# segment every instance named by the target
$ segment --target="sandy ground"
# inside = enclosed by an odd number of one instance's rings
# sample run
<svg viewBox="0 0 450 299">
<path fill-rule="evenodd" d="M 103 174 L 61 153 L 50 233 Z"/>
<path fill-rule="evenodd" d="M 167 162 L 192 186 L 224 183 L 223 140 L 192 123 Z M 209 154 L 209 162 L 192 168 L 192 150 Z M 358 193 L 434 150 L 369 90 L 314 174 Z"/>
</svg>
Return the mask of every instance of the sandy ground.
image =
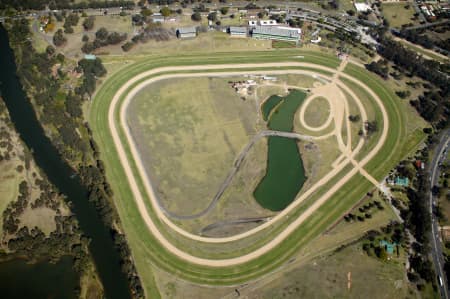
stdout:
<svg viewBox="0 0 450 299">
<path fill-rule="evenodd" d="M 121 163 L 124 169 L 140 213 L 149 230 L 168 251 L 182 259 L 196 264 L 215 267 L 231 266 L 244 263 L 257 258 L 271 250 L 278 245 L 294 231 L 338 190 L 355 175 L 359 172 L 377 186 L 379 183 L 368 174 L 363 168 L 376 154 L 384 144 L 389 127 L 389 122 L 386 110 L 378 96 L 363 83 L 348 75 L 341 72 L 348 62 L 344 61 L 338 70 L 309 63 L 292 62 L 280 63 L 211 65 L 171 67 L 158 68 L 148 71 L 136 76 L 123 85 L 114 96 L 109 109 L 108 119 L 111 132 Z M 247 232 L 229 237 L 219 238 L 213 238 L 203 237 L 189 233 L 183 230 L 168 219 L 159 206 L 151 183 L 148 179 L 129 130 L 125 122 L 126 107 L 137 92 L 147 85 L 162 79 L 199 76 L 227 76 L 244 74 L 281 74 L 294 73 L 319 75 L 313 72 L 300 70 L 221 72 L 206 72 L 187 74 L 175 74 L 163 75 L 149 79 L 139 84 L 128 93 L 120 109 L 120 124 L 123 128 L 127 139 L 130 145 L 131 152 L 136 162 L 139 173 L 143 179 L 145 189 L 149 196 L 153 208 L 158 218 L 177 233 L 197 241 L 213 243 L 221 243 L 239 240 L 262 230 L 286 217 L 305 199 L 330 180 L 342 170 L 347 164 L 352 163 L 355 167 L 350 171 L 323 195 L 310 206 L 307 210 L 291 223 L 284 230 L 265 245 L 250 253 L 237 257 L 225 259 L 207 259 L 191 255 L 178 248 L 168 241 L 159 230 L 146 210 L 144 198 L 140 192 L 132 171 L 119 135 L 117 125 L 114 119 L 114 112 L 122 95 L 134 83 L 151 75 L 163 72 L 174 71 L 198 71 L 216 69 L 259 68 L 263 67 L 307 67 L 319 69 L 334 73 L 328 92 L 324 86 L 320 86 L 321 90 L 325 97 L 335 96 L 336 85 L 343 86 L 339 79 L 339 75 L 356 83 L 374 98 L 383 115 L 383 129 L 379 141 L 367 156 L 358 163 L 353 158 L 363 145 L 362 138 L 353 152 L 351 148 L 351 141 L 349 137 L 346 145 L 342 140 L 341 131 L 343 119 L 347 119 L 346 127 L 349 127 L 348 118 L 344 116 L 349 107 L 346 100 L 342 103 L 334 101 L 332 111 L 336 127 L 334 133 L 340 135 L 341 142 L 340 147 L 343 156 L 338 163 L 334 163 L 334 169 L 298 198 L 284 210 L 267 222 Z M 358 107 L 363 108 L 359 100 L 355 97 Z"/>
</svg>

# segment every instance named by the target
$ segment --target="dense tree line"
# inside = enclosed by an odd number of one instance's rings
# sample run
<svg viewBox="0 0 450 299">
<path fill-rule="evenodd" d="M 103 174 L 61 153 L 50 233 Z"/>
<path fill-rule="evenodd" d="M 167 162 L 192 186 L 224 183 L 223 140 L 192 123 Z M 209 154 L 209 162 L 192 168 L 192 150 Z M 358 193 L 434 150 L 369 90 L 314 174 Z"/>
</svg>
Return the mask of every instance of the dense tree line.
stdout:
<svg viewBox="0 0 450 299">
<path fill-rule="evenodd" d="M 41 10 L 45 8 L 45 5 L 50 1 L 46 0 L 19 0 L 21 1 L 13 0 L 1 0 L 0 3 L 0 10 L 5 9 L 9 7 L 11 7 L 17 10 L 26 10 L 30 9 L 37 10 Z"/>
<path fill-rule="evenodd" d="M 75 2 L 68 0 L 58 0 L 48 1 L 50 9 L 79 9 L 96 8 L 101 9 L 99 8 L 121 7 L 125 9 L 131 9 L 135 7 L 134 1 L 128 0 L 110 0 L 106 1 L 98 0 L 87 0 L 79 2 Z"/>
<path fill-rule="evenodd" d="M 19 0 L 21 1 L 13 0 L 0 0 L 0 9 L 5 9 L 11 7 L 17 10 L 42 10 L 46 8 L 44 7 L 48 4 L 50 9 L 75 9 L 98 8 L 121 7 L 128 9 L 134 8 L 134 1 L 128 0 L 110 0 L 106 1 L 96 0 L 87 0 L 79 2 L 75 2 L 72 0 Z"/>
<path fill-rule="evenodd" d="M 409 258 L 411 270 L 408 274 L 409 281 L 417 283 L 418 289 L 424 285 L 420 282 L 420 278 L 435 285 L 435 277 L 433 268 L 429 258 L 429 254 L 430 250 L 429 241 L 431 226 L 431 216 L 428 209 L 428 200 L 429 184 L 427 179 L 429 175 L 427 172 L 417 167 L 417 173 L 408 173 L 406 174 L 414 178 L 413 185 L 405 190 L 408 201 L 406 204 L 394 199 L 392 201 L 393 205 L 397 207 L 404 222 L 405 227 L 411 232 L 416 241 L 411 245 L 414 253 Z M 402 162 L 398 169 L 403 170 L 409 169 L 406 162 Z M 427 156 L 423 156 L 419 158 L 425 161 Z M 426 150 L 423 151 L 427 154 Z"/>
<path fill-rule="evenodd" d="M 420 96 L 416 100 L 412 100 L 411 103 L 423 118 L 441 128 L 450 124 L 450 103 L 448 99 L 450 96 L 450 80 L 446 72 L 450 66 L 431 60 L 425 59 L 416 52 L 408 49 L 398 42 L 392 40 L 387 38 L 381 38 L 378 53 L 386 59 L 382 61 L 372 62 L 365 67 L 386 79 L 388 75 L 389 68 L 386 60 L 393 62 L 400 73 L 405 73 L 409 76 L 417 76 L 429 82 L 436 87 Z"/>
<path fill-rule="evenodd" d="M 388 38 L 382 38 L 379 52 L 384 58 L 393 62 L 404 71 L 412 75 L 415 75 L 434 84 L 441 89 L 443 95 L 450 95 L 450 80 L 448 79 L 446 74 L 441 71 L 441 66 L 438 62 L 425 59 L 415 52 L 406 48 L 400 43 Z"/>
<path fill-rule="evenodd" d="M 86 41 L 82 47 L 82 51 L 85 53 L 90 53 L 99 48 L 102 47 L 110 45 L 114 45 L 118 44 L 122 42 L 127 39 L 127 35 L 126 33 L 122 34 L 115 32 L 108 32 L 107 28 L 102 27 L 96 32 L 95 36 L 95 40 L 92 42 Z"/>
<path fill-rule="evenodd" d="M 367 70 L 371 71 L 377 74 L 383 78 L 383 79 L 387 79 L 388 77 L 389 69 L 388 64 L 386 60 L 380 60 L 376 61 L 373 61 L 370 63 L 366 65 Z"/>
<path fill-rule="evenodd" d="M 79 21 L 79 17 L 78 14 L 74 13 L 72 13 L 66 16 L 64 24 L 63 25 L 65 34 L 66 33 L 73 33 L 74 31 L 72 27 L 77 25 Z"/>
<path fill-rule="evenodd" d="M 427 91 L 423 93 L 425 94 L 419 96 L 416 100 L 412 100 L 411 103 L 414 106 L 424 119 L 432 123 L 438 123 L 440 127 L 444 127 L 448 125 L 450 120 L 449 115 L 450 104 L 447 97 L 446 100 L 438 91 Z"/>
<path fill-rule="evenodd" d="M 436 46 L 447 51 L 450 51 L 450 37 L 442 40 L 438 40 L 432 39 L 425 33 L 425 29 L 403 29 L 395 34 L 403 38 L 404 38 L 413 43 L 418 44 L 428 49 L 431 49 Z M 446 31 L 450 30 L 450 25 L 444 25 Z"/>
</svg>

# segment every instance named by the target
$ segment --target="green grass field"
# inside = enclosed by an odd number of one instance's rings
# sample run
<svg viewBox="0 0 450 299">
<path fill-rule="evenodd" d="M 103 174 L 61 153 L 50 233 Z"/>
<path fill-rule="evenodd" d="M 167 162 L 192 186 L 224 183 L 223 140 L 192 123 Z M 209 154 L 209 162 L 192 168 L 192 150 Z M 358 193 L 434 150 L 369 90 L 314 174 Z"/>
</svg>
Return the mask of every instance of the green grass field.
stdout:
<svg viewBox="0 0 450 299">
<path fill-rule="evenodd" d="M 300 55 L 305 56 L 300 61 L 335 67 L 339 64 L 334 57 L 318 53 L 294 50 L 282 50 L 275 52 L 233 53 L 196 56 L 192 55 L 182 55 L 165 59 L 143 59 L 139 63 L 133 64 L 110 76 L 99 89 L 94 99 L 89 118 L 95 137 L 101 149 L 101 158 L 105 161 L 107 176 L 113 187 L 115 194 L 115 202 L 136 263 L 137 268 L 144 285 L 148 297 L 158 297 L 157 290 L 153 283 L 152 267 L 154 266 L 185 279 L 200 283 L 224 285 L 244 282 L 260 276 L 282 265 L 296 252 L 323 231 L 369 190 L 370 183 L 357 174 L 310 217 L 289 237 L 273 250 L 257 259 L 241 265 L 218 269 L 189 264 L 167 252 L 148 232 L 138 212 L 112 142 L 108 127 L 107 114 L 110 100 L 117 89 L 130 78 L 148 69 L 160 66 L 177 65 L 193 65 L 219 63 L 298 61 L 294 57 Z M 403 124 L 405 120 L 396 98 L 390 91 L 386 90 L 378 78 L 367 74 L 365 70 L 349 65 L 349 70 L 377 92 L 388 109 L 390 119 L 394 118 L 398 128 L 393 130 L 377 159 L 382 155 L 386 157 L 370 168 L 377 176 L 384 174 L 397 163 L 400 158 L 398 152 L 402 153 L 407 150 L 398 140 L 404 140 L 406 133 Z M 291 221 L 289 220 L 264 235 L 267 240 L 284 228 Z M 291 214 L 293 218 L 306 207 L 304 206 Z M 164 226 L 156 220 L 158 227 L 164 230 Z M 154 214 L 149 206 L 149 213 L 154 219 Z M 255 245 L 260 245 L 263 241 Z"/>
</svg>

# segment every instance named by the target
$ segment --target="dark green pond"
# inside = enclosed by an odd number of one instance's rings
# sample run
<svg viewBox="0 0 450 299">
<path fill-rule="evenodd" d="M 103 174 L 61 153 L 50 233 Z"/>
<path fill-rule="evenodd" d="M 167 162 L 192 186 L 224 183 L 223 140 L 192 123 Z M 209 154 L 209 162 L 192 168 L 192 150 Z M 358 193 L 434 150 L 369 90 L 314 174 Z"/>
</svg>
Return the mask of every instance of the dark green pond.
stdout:
<svg viewBox="0 0 450 299">
<path fill-rule="evenodd" d="M 273 112 L 271 116 L 268 124 L 268 128 L 272 130 L 281 131 L 291 132 L 293 129 L 293 123 L 295 114 L 297 110 L 304 101 L 306 97 L 306 93 L 302 91 L 298 90 L 292 90 L 284 99 L 283 103 Z"/>
<path fill-rule="evenodd" d="M 28 298 L 38 299 L 42 298 L 61 299 L 76 299 L 75 289 L 79 287 L 79 278 L 76 273 L 72 270 L 72 257 L 62 257 L 58 263 L 52 264 L 45 261 L 34 264 L 28 264 L 23 260 L 12 260 L 7 262 L 3 262 L 0 267 L 0 290 L 1 298 L 9 299 Z"/>
<path fill-rule="evenodd" d="M 282 210 L 292 202 L 302 187 L 307 178 L 306 178 L 302 160 L 298 148 L 296 140 L 283 137 L 271 136 L 268 140 L 268 154 L 266 174 L 260 182 L 254 192 L 254 196 L 257 202 L 264 208 L 274 211 L 278 211 Z M 270 130 L 287 131 L 292 131 L 294 114 L 306 98 L 306 93 L 294 89 L 290 93 L 271 115 L 268 126 Z"/>
<path fill-rule="evenodd" d="M 270 113 L 274 107 L 275 107 L 281 102 L 283 98 L 279 96 L 275 95 L 273 95 L 267 99 L 263 104 L 261 110 L 262 110 L 263 120 L 266 121 L 268 120 Z"/>
</svg>

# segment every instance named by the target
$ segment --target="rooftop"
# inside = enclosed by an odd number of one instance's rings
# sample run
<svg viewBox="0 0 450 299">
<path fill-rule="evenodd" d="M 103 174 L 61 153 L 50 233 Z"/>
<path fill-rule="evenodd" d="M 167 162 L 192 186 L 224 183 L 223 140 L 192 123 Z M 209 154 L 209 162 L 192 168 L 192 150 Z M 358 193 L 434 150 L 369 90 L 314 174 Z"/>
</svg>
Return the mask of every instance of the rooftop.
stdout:
<svg viewBox="0 0 450 299">
<path fill-rule="evenodd" d="M 190 26 L 192 27 L 182 27 L 177 29 L 177 31 L 180 33 L 178 34 L 183 34 L 196 33 L 196 27 L 194 26 Z"/>
<path fill-rule="evenodd" d="M 230 28 L 229 28 L 231 33 L 243 33 L 243 34 L 247 33 L 247 29 L 246 27 L 242 27 L 230 26 Z"/>
<path fill-rule="evenodd" d="M 253 34 L 260 34 L 267 35 L 280 36 L 292 38 L 300 38 L 300 34 L 297 29 L 285 28 L 272 27 L 260 26 L 256 26 L 254 30 L 253 29 Z"/>
</svg>

